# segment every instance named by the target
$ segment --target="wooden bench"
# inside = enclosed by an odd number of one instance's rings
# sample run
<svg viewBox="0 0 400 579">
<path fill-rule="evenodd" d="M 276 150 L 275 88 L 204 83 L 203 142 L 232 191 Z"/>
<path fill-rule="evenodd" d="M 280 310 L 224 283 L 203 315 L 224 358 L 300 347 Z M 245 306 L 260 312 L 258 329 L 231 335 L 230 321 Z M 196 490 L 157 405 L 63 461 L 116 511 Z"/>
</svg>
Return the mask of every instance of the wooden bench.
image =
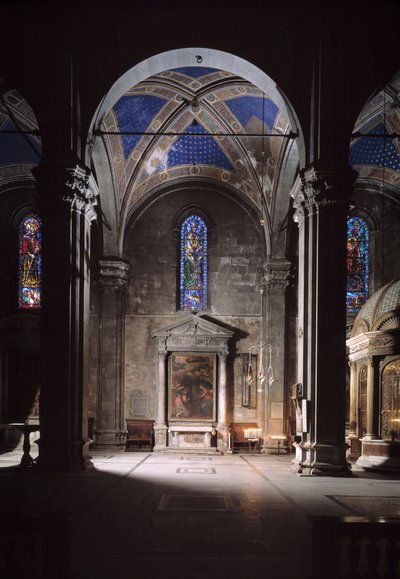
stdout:
<svg viewBox="0 0 400 579">
<path fill-rule="evenodd" d="M 242 448 L 248 450 L 249 446 L 248 439 L 244 437 L 244 429 L 258 428 L 257 423 L 250 422 L 248 423 L 235 423 L 231 424 L 232 444 L 232 450 L 238 449 Z"/>
<path fill-rule="evenodd" d="M 127 433 L 125 450 L 130 450 L 130 447 L 138 449 L 145 447 L 151 449 L 153 445 L 153 430 L 154 420 L 136 420 L 126 419 L 126 427 Z"/>
</svg>

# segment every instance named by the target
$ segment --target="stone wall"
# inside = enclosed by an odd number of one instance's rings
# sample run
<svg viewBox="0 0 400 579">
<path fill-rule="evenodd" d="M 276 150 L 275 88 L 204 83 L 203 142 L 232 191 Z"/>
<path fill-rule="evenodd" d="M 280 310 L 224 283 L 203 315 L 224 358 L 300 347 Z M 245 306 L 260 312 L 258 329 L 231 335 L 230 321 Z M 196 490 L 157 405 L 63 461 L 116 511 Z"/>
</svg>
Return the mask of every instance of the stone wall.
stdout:
<svg viewBox="0 0 400 579">
<path fill-rule="evenodd" d="M 228 364 L 228 378 L 231 394 L 228 406 L 230 418 L 254 419 L 257 409 L 257 397 L 253 395 L 253 408 L 242 408 L 241 395 L 243 372 L 241 353 L 248 353 L 249 346 L 261 339 L 261 300 L 260 287 L 261 279 L 257 269 L 265 257 L 260 226 L 238 203 L 224 195 L 214 191 L 198 190 L 180 191 L 162 196 L 133 223 L 126 244 L 124 257 L 131 265 L 127 301 L 125 335 L 125 418 L 155 418 L 157 370 L 157 346 L 150 336 L 154 330 L 174 322 L 177 316 L 185 315 L 178 310 L 179 239 L 176 218 L 186 206 L 197 206 L 209 221 L 208 249 L 208 309 L 204 314 L 235 332 L 235 338 Z"/>
</svg>

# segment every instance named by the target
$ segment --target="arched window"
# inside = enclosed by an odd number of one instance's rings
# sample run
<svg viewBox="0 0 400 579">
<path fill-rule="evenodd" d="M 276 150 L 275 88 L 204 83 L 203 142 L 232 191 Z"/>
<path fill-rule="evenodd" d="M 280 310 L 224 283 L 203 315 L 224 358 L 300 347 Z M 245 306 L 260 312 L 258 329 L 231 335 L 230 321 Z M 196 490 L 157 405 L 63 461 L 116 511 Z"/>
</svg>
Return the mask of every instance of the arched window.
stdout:
<svg viewBox="0 0 400 579">
<path fill-rule="evenodd" d="M 382 439 L 400 440 L 400 360 L 396 360 L 386 365 L 382 373 L 381 410 L 381 419 L 380 432 Z"/>
<path fill-rule="evenodd" d="M 181 226 L 180 242 L 180 310 L 205 310 L 207 306 L 207 227 L 203 219 L 197 215 L 193 214 L 184 220 Z"/>
<path fill-rule="evenodd" d="M 41 260 L 41 221 L 38 216 L 34 214 L 30 214 L 23 219 L 20 225 L 19 232 L 18 279 L 18 305 L 20 309 L 37 309 L 41 307 L 41 291 L 42 283 Z"/>
<path fill-rule="evenodd" d="M 347 313 L 356 315 L 368 298 L 369 272 L 369 234 L 368 227 L 364 219 L 357 217 L 349 217 L 347 221 Z"/>
</svg>

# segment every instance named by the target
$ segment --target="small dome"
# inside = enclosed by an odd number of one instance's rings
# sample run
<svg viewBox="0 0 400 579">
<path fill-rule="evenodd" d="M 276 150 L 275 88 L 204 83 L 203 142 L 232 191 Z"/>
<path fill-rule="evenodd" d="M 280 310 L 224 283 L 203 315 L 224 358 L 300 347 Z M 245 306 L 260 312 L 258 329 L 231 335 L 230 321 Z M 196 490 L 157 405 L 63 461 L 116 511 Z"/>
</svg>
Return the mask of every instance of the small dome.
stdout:
<svg viewBox="0 0 400 579">
<path fill-rule="evenodd" d="M 394 329 L 399 327 L 399 315 L 389 318 L 384 315 L 390 312 L 395 312 L 400 309 L 400 278 L 396 278 L 380 289 L 368 299 L 358 314 L 355 321 L 352 332 L 352 336 L 358 335 L 364 331 L 368 331 L 382 329 Z M 384 328 L 381 326 L 384 322 Z"/>
</svg>

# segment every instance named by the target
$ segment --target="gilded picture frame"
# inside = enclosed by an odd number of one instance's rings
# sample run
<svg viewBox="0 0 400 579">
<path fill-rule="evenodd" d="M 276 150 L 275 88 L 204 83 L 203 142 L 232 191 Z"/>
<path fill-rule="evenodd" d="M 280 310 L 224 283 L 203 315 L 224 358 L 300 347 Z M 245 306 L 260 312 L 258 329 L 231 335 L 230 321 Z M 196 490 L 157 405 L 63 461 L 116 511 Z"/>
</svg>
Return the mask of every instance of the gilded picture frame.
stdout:
<svg viewBox="0 0 400 579">
<path fill-rule="evenodd" d="M 169 363 L 168 406 L 168 413 L 169 421 L 182 421 L 211 422 L 215 421 L 216 411 L 216 353 L 178 352 L 180 353 L 170 353 Z"/>
</svg>

